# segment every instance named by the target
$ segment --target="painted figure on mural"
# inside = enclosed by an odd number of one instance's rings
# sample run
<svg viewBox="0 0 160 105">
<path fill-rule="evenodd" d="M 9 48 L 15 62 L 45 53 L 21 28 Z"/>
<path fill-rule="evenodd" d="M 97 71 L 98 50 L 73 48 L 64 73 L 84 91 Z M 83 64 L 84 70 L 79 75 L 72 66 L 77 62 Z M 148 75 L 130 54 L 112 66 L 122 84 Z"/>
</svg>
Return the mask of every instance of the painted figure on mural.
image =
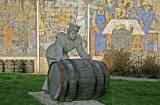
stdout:
<svg viewBox="0 0 160 105">
<path fill-rule="evenodd" d="M 88 6 L 86 4 L 82 3 L 81 2 L 77 8 L 76 8 L 74 16 L 76 20 L 76 24 L 81 27 L 80 28 L 78 35 L 79 34 L 80 34 L 83 41 L 83 46 L 85 49 L 86 52 L 87 50 L 87 43 L 88 29 Z M 72 52 L 71 50 L 71 53 L 73 55 L 77 55 L 76 50 Z"/>
<path fill-rule="evenodd" d="M 95 51 L 97 52 L 102 51 L 106 51 L 107 49 L 107 37 L 106 35 L 102 35 L 102 33 L 106 25 L 109 21 L 109 17 L 108 12 L 104 9 L 104 5 L 103 3 L 99 3 L 98 5 L 97 3 L 97 7 L 98 9 L 94 12 L 93 17 L 92 23 L 95 30 L 96 30 L 95 33 Z"/>
<path fill-rule="evenodd" d="M 3 42 L 3 21 L 0 20 L 0 45 L 1 45 L 5 44 Z M 0 15 L 1 17 L 1 13 L 0 11 Z"/>
<path fill-rule="evenodd" d="M 88 20 L 87 16 L 87 12 L 89 12 L 85 9 L 88 7 L 82 5 L 85 5 L 82 3 L 81 2 L 80 7 L 77 8 L 74 15 L 76 16 L 74 16 L 76 19 L 76 24 L 80 26 L 79 34 L 82 36 L 85 36 L 87 31 L 87 23 L 88 25 L 87 21 L 88 22 L 87 18 Z"/>
<path fill-rule="evenodd" d="M 130 1 L 129 3 L 129 7 L 127 9 L 127 13 L 128 19 L 138 19 L 137 13 L 136 10 L 134 1 Z"/>
<path fill-rule="evenodd" d="M 45 34 L 44 26 L 44 22 L 43 15 L 39 15 L 39 34 L 40 36 L 44 36 Z"/>
<path fill-rule="evenodd" d="M 60 12 L 59 15 L 58 17 L 57 15 L 58 27 L 59 25 L 59 30 L 62 32 L 66 31 L 67 25 L 66 17 L 64 12 L 63 9 L 58 11 Z"/>
<path fill-rule="evenodd" d="M 115 0 L 105 0 L 107 5 L 106 8 L 107 12 L 108 11 L 110 19 L 114 18 L 113 19 L 116 17 L 115 16 L 115 10 L 117 6 L 117 1 Z"/>
<path fill-rule="evenodd" d="M 124 5 L 124 0 L 118 0 L 117 2 L 118 6 L 115 10 L 115 18 L 118 19 L 126 19 L 127 13 L 127 11 Z"/>
<path fill-rule="evenodd" d="M 31 33 L 32 39 L 31 43 L 32 42 L 33 47 L 36 47 L 37 43 L 37 38 L 36 27 L 34 27 L 33 29 L 32 27 Z"/>
<path fill-rule="evenodd" d="M 28 35 L 27 24 L 24 22 L 20 22 L 22 23 L 18 23 L 20 24 L 19 31 L 19 36 L 20 39 L 19 42 L 20 40 L 19 44 L 20 42 L 20 47 L 22 54 L 26 54 L 27 53 L 28 41 Z"/>
<path fill-rule="evenodd" d="M 144 47 L 144 48 L 149 47 L 146 49 L 151 50 L 153 49 L 153 42 L 149 43 L 148 47 L 147 45 L 146 47 L 146 36 L 150 30 L 153 30 L 152 26 L 153 27 L 155 25 L 156 19 L 156 17 L 152 10 L 152 8 L 153 8 L 151 4 L 147 3 L 144 3 L 143 5 L 144 11 L 141 12 L 139 18 L 139 19 L 141 26 L 142 27 L 145 34 L 146 35 L 142 37 L 142 43 Z"/>
<path fill-rule="evenodd" d="M 56 37 L 56 41 L 47 48 L 46 53 L 47 60 L 48 64 L 48 67 L 52 62 L 56 61 L 60 61 L 62 59 L 69 59 L 68 52 L 74 49 L 76 49 L 80 57 L 84 59 L 92 59 L 92 56 L 91 55 L 86 53 L 82 45 L 82 39 L 77 35 L 79 31 L 80 27 L 72 23 L 70 23 L 69 28 L 67 30 L 67 34 L 63 32 L 58 33 Z M 43 85 L 42 90 L 46 91 L 46 93 L 48 89 L 47 84 L 47 79 L 46 79 Z"/>
<path fill-rule="evenodd" d="M 5 27 L 3 29 L 4 41 L 4 45 L 7 46 L 11 46 L 12 44 L 12 37 L 13 33 L 11 27 L 9 23 L 7 23 Z"/>
<path fill-rule="evenodd" d="M 138 0 L 137 2 L 136 9 L 136 13 L 138 17 L 138 21 L 139 21 L 139 17 L 141 13 L 143 10 L 143 8 L 141 0 Z"/>
<path fill-rule="evenodd" d="M 19 30 L 18 23 L 14 23 L 13 32 L 13 38 L 12 39 L 15 43 L 13 44 L 18 44 L 19 40 L 19 32 L 18 34 Z"/>
<path fill-rule="evenodd" d="M 128 6 L 131 0 L 117 0 L 119 1 L 123 1 L 123 6 L 127 8 L 128 8 Z M 134 1 L 135 0 L 133 0 L 133 1 Z"/>
</svg>

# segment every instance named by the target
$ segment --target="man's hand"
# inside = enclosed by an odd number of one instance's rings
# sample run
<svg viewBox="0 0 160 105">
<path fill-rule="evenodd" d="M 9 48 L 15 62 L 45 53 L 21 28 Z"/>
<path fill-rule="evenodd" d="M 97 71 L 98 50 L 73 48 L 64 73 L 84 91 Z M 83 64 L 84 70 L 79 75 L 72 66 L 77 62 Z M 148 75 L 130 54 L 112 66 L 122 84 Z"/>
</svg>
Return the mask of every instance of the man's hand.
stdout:
<svg viewBox="0 0 160 105">
<path fill-rule="evenodd" d="M 60 57 L 58 57 L 57 56 L 56 61 L 65 60 L 63 59 L 68 59 L 68 56 L 64 56 Z"/>
<path fill-rule="evenodd" d="M 59 61 L 63 59 L 64 58 L 58 57 L 57 56 L 56 61 Z"/>
<path fill-rule="evenodd" d="M 83 58 L 85 59 L 92 60 L 92 56 L 89 54 L 85 54 Z"/>
</svg>

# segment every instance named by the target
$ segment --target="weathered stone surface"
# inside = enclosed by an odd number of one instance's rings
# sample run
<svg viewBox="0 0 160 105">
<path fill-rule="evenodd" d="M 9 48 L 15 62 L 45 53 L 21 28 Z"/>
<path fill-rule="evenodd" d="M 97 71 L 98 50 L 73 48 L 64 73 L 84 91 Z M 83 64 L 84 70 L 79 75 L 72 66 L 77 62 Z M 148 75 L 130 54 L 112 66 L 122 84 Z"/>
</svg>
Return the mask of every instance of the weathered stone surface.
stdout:
<svg viewBox="0 0 160 105">
<path fill-rule="evenodd" d="M 65 102 L 60 102 L 52 100 L 48 94 L 44 94 L 44 92 L 28 92 L 28 94 L 32 96 L 38 100 L 39 101 L 41 101 L 39 102 L 45 105 L 105 105 L 95 100 L 89 100 L 79 101 Z"/>
</svg>

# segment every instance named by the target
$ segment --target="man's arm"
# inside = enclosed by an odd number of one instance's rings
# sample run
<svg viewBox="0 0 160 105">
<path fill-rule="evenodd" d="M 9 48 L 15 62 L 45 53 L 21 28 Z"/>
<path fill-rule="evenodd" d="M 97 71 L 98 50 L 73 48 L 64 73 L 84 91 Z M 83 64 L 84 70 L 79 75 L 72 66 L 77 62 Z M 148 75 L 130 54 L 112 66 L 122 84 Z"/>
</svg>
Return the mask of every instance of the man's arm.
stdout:
<svg viewBox="0 0 160 105">
<path fill-rule="evenodd" d="M 63 58 L 63 52 L 60 38 L 58 35 L 56 38 L 55 45 L 56 43 L 56 60 L 64 59 Z"/>
<path fill-rule="evenodd" d="M 97 16 L 96 10 L 93 15 L 92 23 L 94 27 L 96 24 L 96 14 Z"/>
<path fill-rule="evenodd" d="M 106 18 L 106 23 L 108 23 L 110 19 L 109 14 L 110 13 L 106 10 L 105 16 Z"/>
<path fill-rule="evenodd" d="M 80 57 L 86 59 L 92 59 L 92 56 L 91 55 L 86 53 L 83 47 L 82 43 L 82 39 L 80 38 L 79 37 L 78 42 L 76 49 Z"/>
</svg>

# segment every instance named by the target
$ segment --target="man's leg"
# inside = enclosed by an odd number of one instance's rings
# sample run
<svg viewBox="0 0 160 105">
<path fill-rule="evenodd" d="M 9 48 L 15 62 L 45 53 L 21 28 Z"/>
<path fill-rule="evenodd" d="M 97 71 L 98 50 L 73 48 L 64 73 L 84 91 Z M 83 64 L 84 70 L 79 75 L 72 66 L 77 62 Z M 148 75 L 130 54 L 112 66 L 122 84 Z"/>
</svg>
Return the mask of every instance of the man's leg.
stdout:
<svg viewBox="0 0 160 105">
<path fill-rule="evenodd" d="M 48 78 L 46 78 L 44 82 L 42 87 L 42 91 L 45 91 L 47 94 L 48 90 Z M 48 67 L 49 67 L 51 63 L 56 61 L 56 60 L 51 58 L 47 58 Z"/>
</svg>

